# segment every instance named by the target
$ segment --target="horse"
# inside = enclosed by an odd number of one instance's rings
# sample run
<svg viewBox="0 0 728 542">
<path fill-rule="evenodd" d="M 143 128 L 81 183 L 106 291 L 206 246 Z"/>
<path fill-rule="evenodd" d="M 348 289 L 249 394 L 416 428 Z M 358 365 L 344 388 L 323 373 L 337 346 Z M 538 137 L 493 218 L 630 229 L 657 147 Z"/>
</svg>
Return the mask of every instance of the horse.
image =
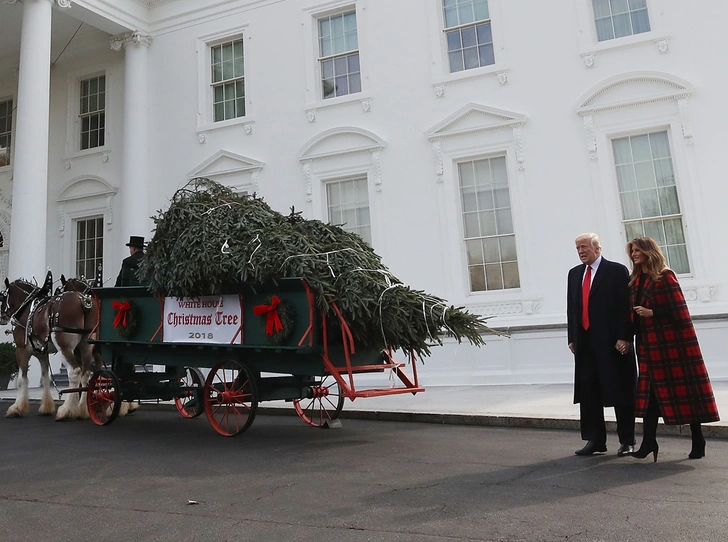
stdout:
<svg viewBox="0 0 728 542">
<path fill-rule="evenodd" d="M 56 290 L 56 294 L 67 292 L 79 292 L 83 294 L 87 294 L 94 295 L 91 291 L 93 287 L 84 277 L 78 278 L 71 278 L 67 279 L 63 273 L 60 278 L 61 284 Z M 139 407 L 138 401 L 124 401 L 121 405 L 119 416 L 123 416 L 135 412 Z M 97 345 L 94 345 L 92 350 L 94 361 L 96 368 L 101 369 L 103 365 L 100 349 Z"/>
<path fill-rule="evenodd" d="M 99 313 L 98 303 L 92 296 L 79 292 L 64 292 L 49 297 L 49 277 L 46 277 L 46 287 L 41 288 L 23 279 L 12 281 L 5 279 L 6 289 L 0 293 L 0 325 L 11 323 L 19 370 L 18 390 L 15 402 L 8 409 L 5 417 L 21 417 L 28 412 L 29 407 L 27 371 L 30 357 L 35 356 L 41 362 L 43 393 L 38 415 L 52 415 L 55 411 L 55 403 L 50 393 L 49 364 L 49 354 L 59 352 L 69 368 L 69 383 L 72 388 L 86 387 L 90 376 L 90 368 L 94 358 L 92 346 L 87 340 L 87 336 L 98 325 Z M 56 416 L 56 420 L 89 417 L 85 391 L 80 394 L 68 393 Z"/>
</svg>

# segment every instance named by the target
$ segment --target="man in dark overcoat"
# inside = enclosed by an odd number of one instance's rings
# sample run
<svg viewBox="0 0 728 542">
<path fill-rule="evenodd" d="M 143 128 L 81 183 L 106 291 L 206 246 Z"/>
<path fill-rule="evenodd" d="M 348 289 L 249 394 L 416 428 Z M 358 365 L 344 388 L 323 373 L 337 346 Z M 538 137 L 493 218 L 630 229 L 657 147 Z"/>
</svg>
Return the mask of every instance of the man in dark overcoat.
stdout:
<svg viewBox="0 0 728 542">
<path fill-rule="evenodd" d="M 617 456 L 631 455 L 635 443 L 634 432 L 635 417 L 634 410 L 637 377 L 635 356 L 632 344 L 634 335 L 629 304 L 629 272 L 624 265 L 606 260 L 601 255 L 601 247 L 598 236 L 593 233 L 585 233 L 576 238 L 576 249 L 582 263 L 568 272 L 567 302 L 568 345 L 575 358 L 575 386 L 574 403 L 580 403 L 580 422 L 582 439 L 588 443 L 575 453 L 580 456 L 606 452 L 606 429 L 604 417 L 604 406 L 614 406 L 620 446 Z"/>
<path fill-rule="evenodd" d="M 124 259 L 119 273 L 116 280 L 115 287 L 124 286 L 135 286 L 140 284 L 137 278 L 136 273 L 139 264 L 144 256 L 144 237 L 140 236 L 130 236 L 129 243 L 126 244 L 130 251 L 130 256 Z"/>
</svg>

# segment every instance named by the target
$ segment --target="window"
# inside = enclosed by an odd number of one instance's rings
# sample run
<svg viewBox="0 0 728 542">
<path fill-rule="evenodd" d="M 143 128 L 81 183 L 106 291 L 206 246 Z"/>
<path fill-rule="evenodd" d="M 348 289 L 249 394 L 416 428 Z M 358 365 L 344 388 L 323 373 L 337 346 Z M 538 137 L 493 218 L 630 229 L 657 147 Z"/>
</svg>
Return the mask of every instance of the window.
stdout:
<svg viewBox="0 0 728 542">
<path fill-rule="evenodd" d="M 646 0 L 592 0 L 598 40 L 599 42 L 650 31 L 650 25 Z"/>
<path fill-rule="evenodd" d="M 241 38 L 216 45 L 211 47 L 211 78 L 213 94 L 213 112 L 214 122 L 227 120 L 245 116 L 245 87 L 243 42 Z"/>
<path fill-rule="evenodd" d="M 627 241 L 637 237 L 648 236 L 655 240 L 665 255 L 668 265 L 677 273 L 688 273 L 690 269 L 676 184 L 668 136 L 666 131 L 652 133 L 616 139 L 612 141 L 624 223 L 626 232 Z"/>
<path fill-rule="evenodd" d="M 104 75 L 94 77 L 81 81 L 80 102 L 80 113 L 81 127 L 80 138 L 81 142 L 80 146 L 81 150 L 101 147 L 105 146 L 105 89 L 106 79 Z"/>
<path fill-rule="evenodd" d="M 372 241 L 367 177 L 326 183 L 328 220 L 331 224 L 341 225 L 344 230 L 360 235 L 370 245 Z"/>
<path fill-rule="evenodd" d="M 491 24 L 487 0 L 444 0 L 443 5 L 444 12 L 445 30 L 450 69 L 450 73 L 491 65 L 495 63 Z"/>
<path fill-rule="evenodd" d="M 13 104 L 12 100 L 8 100 L 0 102 L 0 167 L 9 165 L 10 163 L 11 142 L 12 130 L 12 120 Z"/>
<path fill-rule="evenodd" d="M 322 91 L 322 97 L 326 99 L 361 92 L 361 79 L 356 16 L 356 11 L 352 10 L 344 13 L 324 17 L 317 19 L 319 42 L 319 60 Z"/>
<path fill-rule="evenodd" d="M 76 251 L 76 276 L 86 278 L 93 281 L 96 278 L 98 266 L 103 264 L 103 217 L 96 218 L 77 220 Z"/>
<path fill-rule="evenodd" d="M 460 186 L 464 237 L 470 281 L 471 292 L 498 290 L 520 287 L 520 283 L 505 156 L 459 163 L 458 170 Z"/>
</svg>

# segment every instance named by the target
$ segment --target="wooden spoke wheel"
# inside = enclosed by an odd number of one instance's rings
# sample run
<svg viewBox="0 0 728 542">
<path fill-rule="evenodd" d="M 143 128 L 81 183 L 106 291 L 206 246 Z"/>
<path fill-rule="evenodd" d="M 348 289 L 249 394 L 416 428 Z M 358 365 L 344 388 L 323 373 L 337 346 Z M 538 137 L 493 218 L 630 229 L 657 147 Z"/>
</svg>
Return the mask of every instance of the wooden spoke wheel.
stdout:
<svg viewBox="0 0 728 542">
<path fill-rule="evenodd" d="M 312 393 L 312 398 L 293 399 L 293 404 L 297 414 L 305 423 L 315 427 L 322 427 L 327 421 L 337 419 L 341 412 L 345 399 L 341 392 L 340 386 L 333 376 L 329 375 L 319 380 L 311 387 Z"/>
<path fill-rule="evenodd" d="M 191 367 L 184 367 L 185 375 L 179 379 L 181 387 L 184 388 L 184 394 L 175 398 L 175 405 L 179 413 L 185 418 L 195 418 L 204 412 L 203 392 L 205 383 L 203 375 L 197 368 Z"/>
<path fill-rule="evenodd" d="M 256 386 L 252 374 L 246 366 L 234 360 L 228 360 L 220 363 L 213 367 L 206 380 L 204 391 L 204 404 L 207 417 L 213 428 L 223 436 L 234 436 L 247 430 L 254 420 L 259 399 Z"/>
<path fill-rule="evenodd" d="M 89 381 L 87 395 L 87 404 L 90 417 L 95 424 L 100 425 L 107 425 L 113 422 L 119 414 L 122 399 L 118 379 L 112 371 L 105 369 L 96 372 L 92 375 Z"/>
</svg>

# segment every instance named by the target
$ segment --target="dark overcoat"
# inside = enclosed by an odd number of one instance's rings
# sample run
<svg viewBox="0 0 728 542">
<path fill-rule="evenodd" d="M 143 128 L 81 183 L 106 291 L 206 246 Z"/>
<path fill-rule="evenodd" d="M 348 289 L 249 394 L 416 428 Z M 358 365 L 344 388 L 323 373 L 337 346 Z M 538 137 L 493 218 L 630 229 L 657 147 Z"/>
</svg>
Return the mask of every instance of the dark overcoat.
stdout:
<svg viewBox="0 0 728 542">
<path fill-rule="evenodd" d="M 637 417 L 644 417 L 650 396 L 650 392 L 653 388 L 665 424 L 707 423 L 720 420 L 712 388 L 686 302 L 674 272 L 666 268 L 658 282 L 654 282 L 648 274 L 641 274 L 630 288 L 631 306 L 641 306 L 654 310 L 652 318 L 642 318 L 633 313 L 632 318 L 639 319 L 637 335 L 637 349 L 640 373 L 636 398 L 635 413 Z"/>
<path fill-rule="evenodd" d="M 115 283 L 115 287 L 124 286 L 136 286 L 140 284 L 136 274 L 138 266 L 144 256 L 144 251 L 139 250 L 123 260 L 121 268 Z"/>
<path fill-rule="evenodd" d="M 590 340 L 597 356 L 597 363 L 603 406 L 628 405 L 634 401 L 637 378 L 636 364 L 633 349 L 623 356 L 615 348 L 617 340 L 623 340 L 632 343 L 634 335 L 630 314 L 629 295 L 629 272 L 624 265 L 603 258 L 593 279 L 589 297 Z M 582 324 L 582 282 L 586 266 L 582 264 L 571 269 L 568 274 L 567 305 L 568 342 L 575 345 L 575 373 L 574 404 L 581 401 L 579 386 L 581 373 L 585 370 L 585 360 L 580 339 Z"/>
</svg>

